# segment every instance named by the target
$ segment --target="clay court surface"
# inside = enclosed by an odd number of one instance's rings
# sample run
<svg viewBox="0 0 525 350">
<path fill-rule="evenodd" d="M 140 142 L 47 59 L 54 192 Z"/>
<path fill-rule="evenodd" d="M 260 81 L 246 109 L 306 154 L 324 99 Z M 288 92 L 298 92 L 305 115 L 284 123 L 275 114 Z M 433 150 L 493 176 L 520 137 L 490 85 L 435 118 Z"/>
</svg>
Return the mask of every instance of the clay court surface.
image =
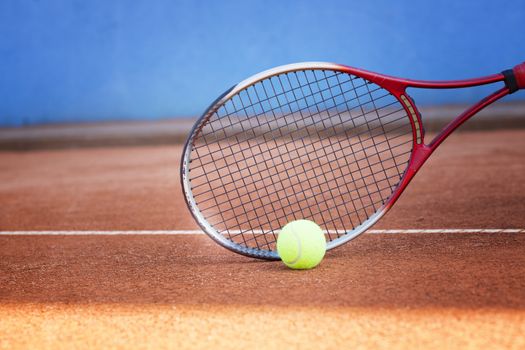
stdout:
<svg viewBox="0 0 525 350">
<path fill-rule="evenodd" d="M 182 146 L 107 147 L 0 153 L 0 348 L 214 348 L 371 348 L 402 349 L 485 348 L 525 348 L 525 148 L 525 131 L 457 132 L 436 151 L 392 209 L 373 230 L 400 230 L 405 233 L 368 233 L 328 253 L 319 267 L 309 271 L 291 271 L 279 262 L 266 262 L 240 256 L 223 249 L 203 234 L 165 234 L 198 230 L 186 207 L 181 192 L 178 172 Z M 21 231 L 77 232 L 69 235 L 14 235 Z M 462 232 L 458 229 L 506 229 L 502 232 Z M 124 231 L 128 234 L 106 235 L 99 231 Z M 143 230 L 160 232 L 131 234 Z"/>
</svg>

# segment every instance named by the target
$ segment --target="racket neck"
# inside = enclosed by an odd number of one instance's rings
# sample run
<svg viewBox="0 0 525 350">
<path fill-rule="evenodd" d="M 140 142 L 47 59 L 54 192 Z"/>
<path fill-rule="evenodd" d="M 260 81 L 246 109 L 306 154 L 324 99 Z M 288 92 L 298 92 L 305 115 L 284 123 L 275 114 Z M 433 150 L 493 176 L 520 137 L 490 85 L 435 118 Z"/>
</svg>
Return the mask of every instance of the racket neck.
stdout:
<svg viewBox="0 0 525 350">
<path fill-rule="evenodd" d="M 471 117 L 487 106 L 505 96 L 509 93 L 509 89 L 504 87 L 481 100 L 477 103 L 466 110 L 451 122 L 428 144 L 423 143 L 417 144 L 414 147 L 411 158 L 404 177 L 398 188 L 390 200 L 389 206 L 392 206 L 397 200 L 403 191 L 410 182 L 414 176 L 430 156 L 436 149 L 450 134 Z"/>
<path fill-rule="evenodd" d="M 434 151 L 449 135 L 466 121 L 484 108 L 505 96 L 509 93 L 508 87 L 504 87 L 484 98 L 477 103 L 466 110 L 460 115 L 448 124 L 428 145 L 431 151 Z"/>
</svg>

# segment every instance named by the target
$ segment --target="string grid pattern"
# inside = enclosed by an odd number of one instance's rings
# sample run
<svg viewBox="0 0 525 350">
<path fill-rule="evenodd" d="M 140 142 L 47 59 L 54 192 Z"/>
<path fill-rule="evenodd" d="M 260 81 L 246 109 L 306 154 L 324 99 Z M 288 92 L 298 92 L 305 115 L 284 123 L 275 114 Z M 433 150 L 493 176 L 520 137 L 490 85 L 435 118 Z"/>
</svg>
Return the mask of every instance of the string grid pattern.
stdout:
<svg viewBox="0 0 525 350">
<path fill-rule="evenodd" d="M 332 70 L 301 70 L 281 74 L 264 79 L 242 90 L 218 107 L 214 106 L 193 138 L 189 170 L 189 182 L 194 200 L 202 215 L 217 232 L 238 245 L 259 250 L 274 251 L 278 232 L 289 220 L 308 219 L 319 224 L 327 233 L 327 240 L 331 241 L 360 226 L 386 203 L 398 185 L 407 167 L 412 149 L 413 136 L 410 121 L 399 101 L 385 89 L 358 76 Z"/>
</svg>

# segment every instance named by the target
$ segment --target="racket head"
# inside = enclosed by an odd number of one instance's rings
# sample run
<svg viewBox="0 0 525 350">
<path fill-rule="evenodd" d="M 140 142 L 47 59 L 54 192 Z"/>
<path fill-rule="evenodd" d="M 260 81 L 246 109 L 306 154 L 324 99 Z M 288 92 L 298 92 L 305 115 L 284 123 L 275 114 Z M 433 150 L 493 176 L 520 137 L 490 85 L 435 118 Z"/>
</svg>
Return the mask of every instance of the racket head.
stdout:
<svg viewBox="0 0 525 350">
<path fill-rule="evenodd" d="M 414 147 L 421 144 L 423 131 L 417 110 L 411 99 L 406 95 L 404 81 L 341 65 L 321 62 L 306 62 L 277 67 L 253 76 L 232 87 L 216 99 L 196 122 L 185 144 L 181 161 L 181 181 L 186 203 L 200 227 L 220 245 L 237 253 L 252 257 L 271 260 L 280 259 L 274 246 L 278 232 L 287 222 L 297 219 L 312 219 L 327 231 L 327 250 L 332 249 L 358 236 L 383 216 L 397 198 L 408 180 L 406 174 Z M 288 181 L 279 175 L 293 170 L 307 163 L 295 181 Z M 261 170 L 271 175 L 268 181 L 256 175 Z M 344 189 L 334 194 L 335 189 L 326 183 L 334 183 Z M 303 196 L 299 199 L 284 201 L 298 192 Z M 312 138 L 317 141 L 304 146 L 304 138 Z M 292 136 L 295 127 L 305 133 Z M 335 217 L 346 215 L 350 219 L 346 222 Z M 381 164 L 386 161 L 392 163 L 387 170 Z M 301 156 L 294 157 L 298 148 L 302 149 Z M 264 222 L 256 219 L 259 214 L 265 216 Z M 318 156 L 319 149 L 331 149 Z M 353 181 L 353 187 L 344 186 L 347 181 Z M 279 157 L 277 164 L 268 160 Z M 357 207 L 352 195 L 359 198 Z M 285 129 L 288 134 L 274 133 Z M 258 169 L 257 164 L 262 162 L 266 165 Z M 321 180 L 311 184 L 312 178 Z M 308 131 L 311 126 L 317 131 Z M 348 141 L 357 138 L 357 142 Z"/>
</svg>

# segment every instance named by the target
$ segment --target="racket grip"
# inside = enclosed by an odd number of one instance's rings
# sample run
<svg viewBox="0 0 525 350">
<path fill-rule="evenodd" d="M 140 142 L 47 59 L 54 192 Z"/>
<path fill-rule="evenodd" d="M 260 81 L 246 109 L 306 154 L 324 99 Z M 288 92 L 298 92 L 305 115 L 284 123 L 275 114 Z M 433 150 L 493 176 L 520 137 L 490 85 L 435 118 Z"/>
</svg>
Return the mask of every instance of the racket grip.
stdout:
<svg viewBox="0 0 525 350">
<path fill-rule="evenodd" d="M 517 65 L 513 68 L 513 69 L 518 89 L 522 89 L 525 88 L 525 62 L 522 63 Z"/>
</svg>

